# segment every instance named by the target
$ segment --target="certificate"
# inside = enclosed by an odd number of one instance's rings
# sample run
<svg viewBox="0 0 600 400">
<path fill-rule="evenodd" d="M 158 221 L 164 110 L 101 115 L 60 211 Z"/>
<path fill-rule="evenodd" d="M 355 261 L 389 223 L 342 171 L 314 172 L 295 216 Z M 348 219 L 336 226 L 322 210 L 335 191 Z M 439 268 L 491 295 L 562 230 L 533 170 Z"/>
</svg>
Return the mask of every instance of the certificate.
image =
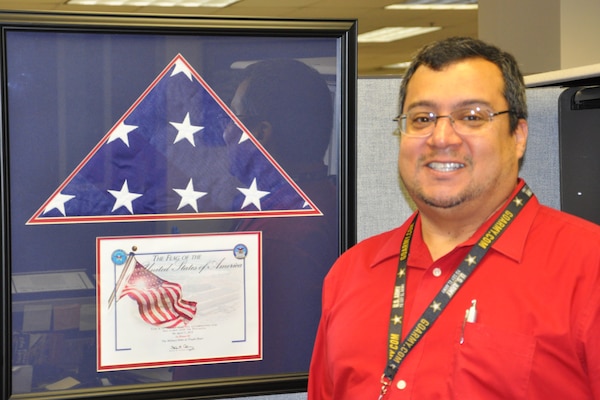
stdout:
<svg viewBox="0 0 600 400">
<path fill-rule="evenodd" d="M 101 237 L 97 239 L 97 273 L 99 285 L 97 291 L 97 370 L 101 371 L 257 360 L 262 359 L 261 252 L 261 232 L 242 232 L 237 233 L 118 237 Z"/>
</svg>

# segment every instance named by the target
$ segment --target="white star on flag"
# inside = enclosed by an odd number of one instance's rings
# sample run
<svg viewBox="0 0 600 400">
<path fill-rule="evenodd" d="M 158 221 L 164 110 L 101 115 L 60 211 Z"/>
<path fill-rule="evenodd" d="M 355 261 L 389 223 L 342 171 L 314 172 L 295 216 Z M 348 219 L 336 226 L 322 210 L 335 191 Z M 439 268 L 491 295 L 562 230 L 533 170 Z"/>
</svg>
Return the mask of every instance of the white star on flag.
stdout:
<svg viewBox="0 0 600 400">
<path fill-rule="evenodd" d="M 109 193 L 115 197 L 115 203 L 112 209 L 113 212 L 119 208 L 125 206 L 132 215 L 133 213 L 132 201 L 142 196 L 142 194 L 133 193 L 129 192 L 127 180 L 125 180 L 120 190 L 119 191 L 113 190 L 108 190 Z"/>
<path fill-rule="evenodd" d="M 121 122 L 113 131 L 106 142 L 109 143 L 115 140 L 120 139 L 124 142 L 127 147 L 129 147 L 128 134 L 132 131 L 138 128 L 138 126 L 132 125 L 128 125 L 123 122 Z"/>
<path fill-rule="evenodd" d="M 179 73 L 182 73 L 187 76 L 187 77 L 191 82 L 192 80 L 192 75 L 190 70 L 186 65 L 181 59 L 178 59 L 175 63 L 174 69 L 173 70 L 170 76 L 173 76 Z"/>
<path fill-rule="evenodd" d="M 236 188 L 245 195 L 245 198 L 241 208 L 245 208 L 248 204 L 253 204 L 257 207 L 260 212 L 261 209 L 260 199 L 267 195 L 271 193 L 267 191 L 262 191 L 258 190 L 257 185 L 256 178 L 254 178 L 250 187 L 248 188 Z"/>
<path fill-rule="evenodd" d="M 193 211 L 198 212 L 197 200 L 207 194 L 207 192 L 203 192 L 195 191 L 193 185 L 193 179 L 190 179 L 185 189 L 177 189 L 173 188 L 174 191 L 181 196 L 181 200 L 177 209 L 179 210 L 186 205 L 189 205 L 195 210 Z"/>
<path fill-rule="evenodd" d="M 70 200 L 76 197 L 77 196 L 71 195 L 67 195 L 60 193 L 54 198 L 53 198 L 51 202 L 45 207 L 44 212 L 45 213 L 53 209 L 57 209 L 64 216 L 66 216 L 65 207 L 65 203 Z"/>
<path fill-rule="evenodd" d="M 181 140 L 186 139 L 195 147 L 194 137 L 193 135 L 198 132 L 205 128 L 202 126 L 197 126 L 191 125 L 190 120 L 189 111 L 185 117 L 183 123 L 169 122 L 169 123 L 178 130 L 177 135 L 173 143 L 177 143 Z"/>
<path fill-rule="evenodd" d="M 242 131 L 242 133 L 238 142 L 239 145 L 247 140 L 249 140 L 249 138 L 248 134 L 244 131 Z"/>
</svg>

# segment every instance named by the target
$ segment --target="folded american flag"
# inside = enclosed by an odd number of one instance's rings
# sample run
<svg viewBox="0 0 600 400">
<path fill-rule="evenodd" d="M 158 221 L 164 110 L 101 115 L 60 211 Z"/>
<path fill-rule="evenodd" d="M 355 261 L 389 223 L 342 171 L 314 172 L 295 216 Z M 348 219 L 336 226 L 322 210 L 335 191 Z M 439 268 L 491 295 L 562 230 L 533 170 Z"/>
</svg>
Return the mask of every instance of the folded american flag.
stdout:
<svg viewBox="0 0 600 400">
<path fill-rule="evenodd" d="M 29 220 L 27 224 L 43 224 L 85 222 L 108 222 L 213 218 L 244 218 L 248 217 L 322 215 L 316 206 L 260 144 L 211 88 L 181 55 L 177 55 L 126 112 Z M 223 136 L 225 129 L 236 129 L 241 141 L 226 145 Z M 86 132 L 66 132 L 67 140 L 77 140 L 77 136 Z"/>
</svg>

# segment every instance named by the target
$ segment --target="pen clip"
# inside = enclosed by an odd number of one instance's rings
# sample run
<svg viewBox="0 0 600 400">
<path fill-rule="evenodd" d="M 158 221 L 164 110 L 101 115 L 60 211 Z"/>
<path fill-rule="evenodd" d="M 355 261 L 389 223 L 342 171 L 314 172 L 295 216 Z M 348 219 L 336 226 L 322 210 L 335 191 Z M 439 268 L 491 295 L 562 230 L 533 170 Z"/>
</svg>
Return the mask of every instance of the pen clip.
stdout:
<svg viewBox="0 0 600 400">
<path fill-rule="evenodd" d="M 475 323 L 477 319 L 477 311 L 476 307 L 477 301 L 476 299 L 473 299 L 471 303 L 471 307 L 467 310 L 467 322 L 471 323 Z"/>
<path fill-rule="evenodd" d="M 477 311 L 476 306 L 477 302 L 476 298 L 471 301 L 471 306 L 467 309 L 465 311 L 465 316 L 463 322 L 461 333 L 460 344 L 462 345 L 464 342 L 464 337 L 465 327 L 467 323 L 475 323 L 477 319 Z"/>
</svg>

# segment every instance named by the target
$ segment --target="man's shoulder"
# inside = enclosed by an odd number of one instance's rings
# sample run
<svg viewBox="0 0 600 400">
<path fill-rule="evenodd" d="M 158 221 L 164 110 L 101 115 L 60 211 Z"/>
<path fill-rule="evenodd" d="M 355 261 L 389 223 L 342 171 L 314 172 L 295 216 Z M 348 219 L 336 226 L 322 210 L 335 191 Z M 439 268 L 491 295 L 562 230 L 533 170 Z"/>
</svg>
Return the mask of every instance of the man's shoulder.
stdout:
<svg viewBox="0 0 600 400">
<path fill-rule="evenodd" d="M 564 244 L 571 243 L 575 243 L 588 248 L 592 248 L 596 251 L 600 252 L 600 226 L 592 222 L 577 216 L 547 206 L 541 205 L 536 217 L 533 228 L 536 235 L 548 237 L 549 239 L 558 240 Z"/>
<path fill-rule="evenodd" d="M 540 205 L 538 222 L 545 227 L 569 231 L 573 230 L 581 234 L 584 233 L 596 236 L 600 236 L 600 225 L 594 223 L 590 221 L 575 215 L 543 205 Z"/>
<path fill-rule="evenodd" d="M 399 253 L 399 244 L 407 228 L 403 224 L 402 226 L 371 236 L 360 241 L 351 247 L 339 257 L 337 264 L 341 264 L 345 265 L 358 263 L 364 266 L 372 266 L 383 259 L 391 257 L 396 257 Z"/>
<path fill-rule="evenodd" d="M 335 287 L 340 287 L 351 282 L 357 283 L 369 279 L 375 267 L 381 263 L 393 258 L 397 259 L 399 252 L 401 239 L 403 234 L 402 226 L 388 231 L 380 233 L 362 240 L 344 252 L 336 261 L 328 273 L 325 282 L 327 287 L 331 290 Z"/>
</svg>

